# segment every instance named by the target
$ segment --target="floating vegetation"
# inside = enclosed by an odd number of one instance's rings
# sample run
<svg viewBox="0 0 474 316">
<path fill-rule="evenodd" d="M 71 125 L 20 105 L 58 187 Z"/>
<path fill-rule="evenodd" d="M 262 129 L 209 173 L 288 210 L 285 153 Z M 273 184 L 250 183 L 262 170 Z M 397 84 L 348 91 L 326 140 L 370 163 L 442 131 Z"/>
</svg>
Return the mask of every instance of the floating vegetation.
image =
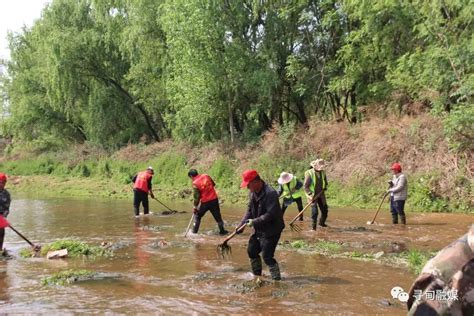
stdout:
<svg viewBox="0 0 474 316">
<path fill-rule="evenodd" d="M 100 246 L 94 246 L 78 240 L 72 239 L 65 239 L 61 240 L 58 240 L 42 247 L 41 254 L 44 257 L 49 251 L 53 251 L 63 249 L 67 249 L 69 257 L 87 256 L 98 257 L 96 256 L 105 257 L 112 256 L 113 252 L 110 250 Z"/>
<path fill-rule="evenodd" d="M 368 261 L 385 264 L 398 267 L 406 267 L 411 271 L 417 274 L 419 274 L 428 260 L 436 254 L 436 252 L 432 252 L 422 251 L 414 249 L 410 250 L 406 250 L 404 247 L 400 247 L 399 252 L 387 253 L 381 251 L 375 252 L 347 251 L 343 251 L 343 247 L 347 248 L 351 243 L 342 244 L 337 242 L 321 240 L 315 243 L 309 243 L 304 240 L 298 240 L 294 241 L 285 241 L 279 245 L 285 249 L 296 250 L 304 254 L 317 254 L 335 258 L 345 258 L 357 260 Z M 373 248 L 372 246 L 367 248 Z"/>
<path fill-rule="evenodd" d="M 33 248 L 29 247 L 25 248 L 20 249 L 19 253 L 20 257 L 25 258 L 29 258 L 36 257 L 38 254 Z"/>
<path fill-rule="evenodd" d="M 325 254 L 326 253 L 337 253 L 342 247 L 340 243 L 336 242 L 321 240 L 313 244 L 310 244 L 303 240 L 298 240 L 290 242 L 285 242 L 281 244 L 284 248 L 291 248 L 305 251 L 309 251 L 321 253 Z"/>
<path fill-rule="evenodd" d="M 348 252 L 349 257 L 355 259 L 375 259 L 375 256 L 373 254 L 360 252 L 358 251 Z"/>
<path fill-rule="evenodd" d="M 272 282 L 262 279 L 258 277 L 252 280 L 242 282 L 244 283 L 234 285 L 234 286 L 241 294 L 250 293 L 255 291 L 258 289 L 268 285 L 272 284 Z"/>
<path fill-rule="evenodd" d="M 89 257 L 109 257 L 113 256 L 113 251 L 108 247 L 90 245 L 84 242 L 78 240 L 72 239 L 61 239 L 63 240 L 58 240 L 43 246 L 40 253 L 41 256 L 46 256 L 49 251 L 54 251 L 64 249 L 68 249 L 68 257 L 88 256 Z M 35 256 L 35 251 L 31 248 L 24 248 L 20 250 L 19 255 L 24 258 L 30 258 Z"/>
<path fill-rule="evenodd" d="M 307 241 L 301 240 L 297 240 L 290 243 L 291 247 L 297 249 L 306 249 L 310 246 L 305 242 Z"/>
<path fill-rule="evenodd" d="M 67 270 L 55 274 L 49 277 L 42 278 L 42 285 L 66 285 L 71 284 L 77 282 L 89 280 L 93 279 L 98 273 L 87 270 Z"/>
<path fill-rule="evenodd" d="M 223 277 L 220 275 L 215 274 L 217 273 L 211 272 L 213 273 L 207 272 L 200 272 L 198 273 L 192 277 L 192 280 L 195 281 L 204 281 L 214 279 L 220 279 Z"/>
<path fill-rule="evenodd" d="M 341 244 L 337 242 L 336 242 L 321 240 L 322 241 L 318 241 L 314 246 L 317 247 L 315 248 L 322 252 L 334 253 L 338 252 L 341 248 Z"/>
</svg>

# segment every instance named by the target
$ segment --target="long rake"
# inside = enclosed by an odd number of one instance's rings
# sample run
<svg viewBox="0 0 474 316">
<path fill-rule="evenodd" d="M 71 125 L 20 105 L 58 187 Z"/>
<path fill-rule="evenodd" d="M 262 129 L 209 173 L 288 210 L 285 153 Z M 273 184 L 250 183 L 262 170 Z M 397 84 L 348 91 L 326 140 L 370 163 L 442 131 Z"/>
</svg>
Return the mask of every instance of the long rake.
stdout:
<svg viewBox="0 0 474 316">
<path fill-rule="evenodd" d="M 376 218 L 378 214 L 385 199 L 389 193 L 390 192 L 386 192 L 383 196 L 383 197 L 375 214 L 372 220 L 367 222 L 368 225 L 370 225 L 374 224 Z"/>
<path fill-rule="evenodd" d="M 222 258 L 225 258 L 226 255 L 230 255 L 231 253 L 231 248 L 228 244 L 228 240 L 229 241 L 240 231 L 247 225 L 245 224 L 244 224 L 239 227 L 221 243 L 217 246 L 217 251 L 218 255 Z"/>
<path fill-rule="evenodd" d="M 313 198 L 303 209 L 303 210 L 298 213 L 289 224 L 292 231 L 299 232 L 303 229 L 297 224 L 295 222 L 304 212 L 314 201 L 316 201 L 323 192 L 323 190 L 313 197 Z"/>
<path fill-rule="evenodd" d="M 184 235 L 184 237 L 186 237 L 190 229 L 192 223 L 194 219 L 194 215 L 195 217 L 194 213 L 193 213 L 188 225 Z"/>
</svg>

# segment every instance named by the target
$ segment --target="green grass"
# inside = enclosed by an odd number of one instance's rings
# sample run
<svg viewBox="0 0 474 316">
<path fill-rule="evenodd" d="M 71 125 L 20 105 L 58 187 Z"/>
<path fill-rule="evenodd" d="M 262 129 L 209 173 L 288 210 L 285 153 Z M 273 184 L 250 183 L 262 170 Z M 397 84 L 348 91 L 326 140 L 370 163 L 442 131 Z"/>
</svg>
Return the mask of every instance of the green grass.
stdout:
<svg viewBox="0 0 474 316">
<path fill-rule="evenodd" d="M 97 273 L 87 270 L 67 270 L 55 274 L 49 277 L 42 278 L 42 285 L 66 285 L 81 281 L 87 280 L 93 278 Z"/>
<path fill-rule="evenodd" d="M 25 258 L 31 258 L 35 256 L 35 251 L 30 247 L 26 248 L 24 248 L 20 249 L 19 253 L 20 257 Z"/>
<path fill-rule="evenodd" d="M 71 239 L 62 239 L 43 246 L 41 250 L 41 255 L 44 256 L 50 251 L 53 251 L 63 249 L 68 249 L 68 257 L 76 257 L 83 256 L 98 257 L 111 256 L 114 254 L 109 250 L 107 250 L 99 246 L 93 246 L 83 242 L 77 240 Z"/>
<path fill-rule="evenodd" d="M 303 240 L 296 240 L 294 241 L 293 241 L 288 244 L 290 248 L 311 251 L 319 253 L 328 254 L 334 254 L 338 253 L 341 249 L 341 245 L 339 243 L 330 241 L 322 240 L 318 241 L 315 243 L 308 243 L 307 241 Z"/>
<path fill-rule="evenodd" d="M 332 253 L 336 253 L 340 251 L 341 250 L 341 246 L 339 243 L 330 241 L 320 240 L 322 241 L 318 241 L 315 245 L 316 249 L 317 249 L 322 252 Z"/>
<path fill-rule="evenodd" d="M 419 274 L 427 262 L 434 254 L 432 253 L 423 252 L 415 249 L 413 249 L 404 254 L 406 257 L 408 262 L 408 266 L 410 270 L 416 274 Z"/>
<path fill-rule="evenodd" d="M 190 199 L 189 194 L 180 194 L 192 186 L 187 174 L 188 168 L 195 167 L 201 173 L 207 173 L 215 180 L 220 197 L 224 203 L 245 205 L 247 201 L 246 191 L 239 188 L 241 167 L 238 161 L 223 154 L 206 166 L 201 165 L 199 161 L 188 164 L 187 155 L 171 148 L 148 160 L 139 162 L 114 159 L 112 155 L 83 159 L 71 157 L 66 160 L 52 154 L 43 154 L 34 159 L 6 160 L 0 164 L 0 170 L 10 175 L 24 176 L 21 183 L 13 187 L 9 183 L 8 188 L 33 195 L 55 197 L 130 197 L 131 177 L 151 164 L 156 171 L 153 181 L 155 192 L 160 191 L 161 199 Z M 339 182 L 328 174 L 330 184 L 326 193 L 330 207 L 337 206 L 347 206 L 376 209 L 386 188 L 387 176 L 375 177 L 354 173 L 346 183 Z M 469 189 L 450 199 L 434 194 L 441 178 L 440 172 L 431 174 L 409 175 L 409 198 L 406 205 L 406 211 L 442 211 L 469 212 Z M 248 164 L 258 170 L 264 180 L 274 186 L 281 171 L 290 171 L 302 179 L 308 166 L 305 160 L 285 156 L 275 157 L 267 153 L 262 153 Z M 458 187 L 469 187 L 469 179 L 459 174 Z M 388 208 L 388 203 L 384 203 L 383 208 Z"/>
<path fill-rule="evenodd" d="M 349 253 L 348 252 L 348 257 L 352 258 L 353 259 L 375 259 L 374 255 L 373 255 L 369 253 L 365 253 L 357 251 L 353 251 Z"/>
<path fill-rule="evenodd" d="M 291 247 L 297 249 L 307 249 L 309 246 L 307 242 L 303 240 L 297 240 L 290 243 Z"/>
<path fill-rule="evenodd" d="M 331 241 L 320 240 L 315 243 L 309 243 L 304 240 L 296 240 L 290 242 L 286 241 L 279 244 L 284 248 L 290 250 L 304 250 L 305 253 L 310 254 L 318 254 L 334 258 L 344 258 L 356 260 L 361 260 L 374 262 L 399 267 L 406 267 L 415 274 L 419 274 L 426 263 L 431 258 L 437 253 L 435 252 L 430 252 L 413 249 L 404 252 L 383 254 L 382 256 L 376 256 L 376 254 L 371 252 L 362 252 L 354 250 L 348 251 L 342 251 L 343 247 L 340 243 Z"/>
</svg>

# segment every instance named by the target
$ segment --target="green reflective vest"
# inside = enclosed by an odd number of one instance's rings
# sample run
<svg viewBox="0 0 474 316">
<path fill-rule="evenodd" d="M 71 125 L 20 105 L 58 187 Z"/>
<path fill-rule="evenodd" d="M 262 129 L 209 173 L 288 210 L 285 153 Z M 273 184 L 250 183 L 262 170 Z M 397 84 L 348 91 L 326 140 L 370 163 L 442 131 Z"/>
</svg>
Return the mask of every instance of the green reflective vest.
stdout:
<svg viewBox="0 0 474 316">
<path fill-rule="evenodd" d="M 283 189 L 282 195 L 284 199 L 289 199 L 290 197 L 294 199 L 299 198 L 302 196 L 302 187 L 298 189 L 295 190 L 295 188 L 297 184 L 297 179 L 298 178 L 294 177 L 293 178 L 289 183 L 281 185 Z M 294 190 L 293 194 L 290 193 L 291 190 Z"/>
<path fill-rule="evenodd" d="M 311 178 L 310 190 L 314 195 L 318 177 L 316 176 L 316 172 L 314 169 L 310 169 L 305 172 L 305 177 L 308 176 Z M 325 190 L 327 187 L 327 180 L 324 170 L 320 171 L 320 176 L 322 180 L 322 190 Z"/>
</svg>

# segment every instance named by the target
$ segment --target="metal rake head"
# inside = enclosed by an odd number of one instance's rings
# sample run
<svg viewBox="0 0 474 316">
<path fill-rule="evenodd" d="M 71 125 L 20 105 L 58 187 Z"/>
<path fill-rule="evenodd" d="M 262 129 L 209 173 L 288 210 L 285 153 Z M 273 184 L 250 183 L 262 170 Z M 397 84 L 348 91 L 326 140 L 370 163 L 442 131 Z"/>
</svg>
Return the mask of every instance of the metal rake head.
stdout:
<svg viewBox="0 0 474 316">
<path fill-rule="evenodd" d="M 218 245 L 217 248 L 217 252 L 220 257 L 224 259 L 227 256 L 231 255 L 231 247 L 226 243 L 228 242 L 224 242 L 224 243 Z"/>
<path fill-rule="evenodd" d="M 290 225 L 290 229 L 293 231 L 298 232 L 302 231 L 302 229 L 299 225 L 295 223 L 291 223 Z"/>
</svg>

